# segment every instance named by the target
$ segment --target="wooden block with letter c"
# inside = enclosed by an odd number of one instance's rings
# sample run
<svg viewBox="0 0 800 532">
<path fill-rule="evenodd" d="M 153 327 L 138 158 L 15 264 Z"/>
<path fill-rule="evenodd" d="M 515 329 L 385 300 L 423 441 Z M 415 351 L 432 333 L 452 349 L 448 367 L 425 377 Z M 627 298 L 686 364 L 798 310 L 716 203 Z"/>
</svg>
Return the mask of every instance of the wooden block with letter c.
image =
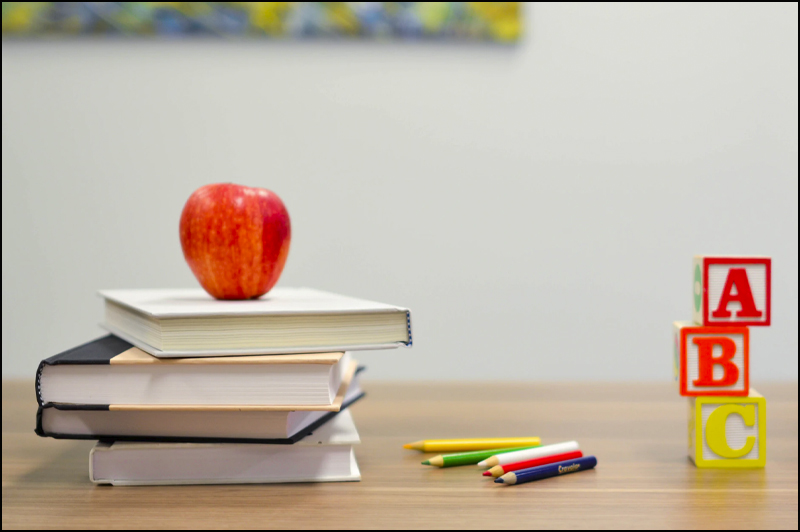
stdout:
<svg viewBox="0 0 800 532">
<path fill-rule="evenodd" d="M 689 398 L 689 456 L 698 468 L 764 468 L 766 461 L 766 399 L 752 389 L 747 397 L 718 397 L 706 396 Z"/>
</svg>

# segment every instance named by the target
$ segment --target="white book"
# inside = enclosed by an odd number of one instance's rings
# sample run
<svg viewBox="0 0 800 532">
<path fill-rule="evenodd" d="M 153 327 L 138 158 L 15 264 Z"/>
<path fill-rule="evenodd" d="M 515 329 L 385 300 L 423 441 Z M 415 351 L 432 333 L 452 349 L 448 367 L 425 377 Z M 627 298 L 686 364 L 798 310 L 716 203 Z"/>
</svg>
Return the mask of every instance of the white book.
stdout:
<svg viewBox="0 0 800 532">
<path fill-rule="evenodd" d="M 112 335 L 108 335 L 41 361 L 36 378 L 38 404 L 63 403 L 78 405 L 102 405 L 111 410 L 142 410 L 147 409 L 174 410 L 338 410 L 358 364 L 346 353 L 338 352 L 332 353 L 159 359 Z"/>
<path fill-rule="evenodd" d="M 410 311 L 405 308 L 353 298 L 306 288 L 275 288 L 261 298 L 235 301 L 214 299 L 201 289 L 106 290 L 99 292 L 105 300 L 105 328 L 143 350 L 157 357 L 188 357 L 257 354 L 282 354 L 392 348 L 412 343 Z"/>
<path fill-rule="evenodd" d="M 312 434 L 292 445 L 232 443 L 145 443 L 133 442 L 97 443 L 90 453 L 90 480 L 95 483 L 123 486 L 138 485 L 217 484 L 360 481 L 360 472 L 354 456 L 353 446 L 361 442 L 349 411 L 344 411 Z"/>
</svg>

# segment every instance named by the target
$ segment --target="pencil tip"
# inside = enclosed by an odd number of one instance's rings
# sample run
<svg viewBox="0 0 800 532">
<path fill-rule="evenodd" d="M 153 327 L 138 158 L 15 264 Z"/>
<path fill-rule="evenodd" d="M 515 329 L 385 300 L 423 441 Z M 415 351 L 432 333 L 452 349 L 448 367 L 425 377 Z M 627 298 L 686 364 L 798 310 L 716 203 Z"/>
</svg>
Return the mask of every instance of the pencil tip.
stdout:
<svg viewBox="0 0 800 532">
<path fill-rule="evenodd" d="M 484 476 L 492 476 L 490 471 L 485 471 L 481 474 Z"/>
<path fill-rule="evenodd" d="M 477 465 L 480 467 L 484 467 L 486 466 L 486 462 L 485 460 L 480 462 Z"/>
<path fill-rule="evenodd" d="M 405 449 L 412 449 L 413 451 L 413 446 L 410 444 L 404 444 L 403 447 Z"/>
<path fill-rule="evenodd" d="M 495 483 L 499 483 L 503 484 L 504 482 L 505 481 L 501 478 L 496 478 L 494 481 Z"/>
<path fill-rule="evenodd" d="M 415 442 L 409 443 L 403 445 L 404 449 L 417 450 L 422 450 L 423 448 L 423 443 L 425 442 L 419 441 Z"/>
<path fill-rule="evenodd" d="M 420 463 L 423 465 L 431 465 L 430 460 L 426 460 Z"/>
</svg>

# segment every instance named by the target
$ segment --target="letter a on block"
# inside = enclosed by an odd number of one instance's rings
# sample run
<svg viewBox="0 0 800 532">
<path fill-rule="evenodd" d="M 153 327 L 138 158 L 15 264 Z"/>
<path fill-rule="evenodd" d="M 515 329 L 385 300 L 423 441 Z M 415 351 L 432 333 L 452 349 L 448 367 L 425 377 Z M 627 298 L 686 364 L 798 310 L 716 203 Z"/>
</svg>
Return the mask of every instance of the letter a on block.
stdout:
<svg viewBox="0 0 800 532">
<path fill-rule="evenodd" d="M 746 396 L 749 389 L 749 329 L 745 327 L 707 327 L 695 326 L 687 322 L 674 322 L 675 340 L 679 347 L 678 368 L 678 378 L 680 393 L 685 396 Z"/>
<path fill-rule="evenodd" d="M 771 322 L 771 259 L 767 257 L 718 257 L 696 256 L 694 260 L 694 322 L 705 326 L 716 325 L 733 325 L 768 326 Z"/>
<path fill-rule="evenodd" d="M 754 390 L 750 390 L 747 397 L 703 397 L 689 398 L 689 454 L 698 468 L 763 468 L 766 461 L 766 400 Z"/>
<path fill-rule="evenodd" d="M 740 304 L 740 309 L 736 313 L 736 318 L 752 318 L 757 319 L 763 317 L 763 312 L 756 308 L 751 289 L 748 280 L 746 268 L 732 268 L 728 270 L 727 277 L 717 309 L 712 312 L 713 319 L 731 318 L 732 313 L 728 308 L 731 302 L 735 301 Z M 734 286 L 737 292 L 734 294 Z"/>
</svg>

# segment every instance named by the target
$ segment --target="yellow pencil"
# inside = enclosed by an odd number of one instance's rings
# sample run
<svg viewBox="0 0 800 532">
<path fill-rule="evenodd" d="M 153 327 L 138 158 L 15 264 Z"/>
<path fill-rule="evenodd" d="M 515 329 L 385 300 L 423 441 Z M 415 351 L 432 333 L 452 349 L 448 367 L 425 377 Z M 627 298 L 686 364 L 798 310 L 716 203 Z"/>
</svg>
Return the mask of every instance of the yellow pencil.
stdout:
<svg viewBox="0 0 800 532">
<path fill-rule="evenodd" d="M 461 452 L 520 447 L 527 447 L 540 445 L 540 438 L 536 437 L 528 437 L 526 438 L 495 438 L 473 439 L 431 440 L 423 440 L 403 445 L 407 449 L 418 450 L 424 452 Z"/>
</svg>

